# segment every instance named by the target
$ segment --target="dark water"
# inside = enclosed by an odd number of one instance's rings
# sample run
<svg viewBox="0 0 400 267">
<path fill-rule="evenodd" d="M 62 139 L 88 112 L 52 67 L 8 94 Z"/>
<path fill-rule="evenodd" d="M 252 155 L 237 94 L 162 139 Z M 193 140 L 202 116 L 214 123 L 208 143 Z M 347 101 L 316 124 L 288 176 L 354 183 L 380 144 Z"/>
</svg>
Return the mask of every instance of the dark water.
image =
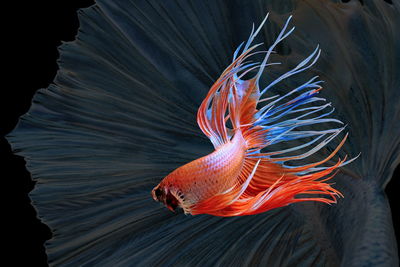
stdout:
<svg viewBox="0 0 400 267">
<path fill-rule="evenodd" d="M 328 242 L 333 248 L 326 245 L 321 245 L 320 250 L 325 251 L 317 256 L 311 250 L 312 245 L 307 244 L 302 247 L 311 252 L 298 255 L 306 255 L 306 259 L 294 259 L 293 262 L 301 262 L 302 266 L 317 266 L 327 261 L 334 266 L 344 261 L 348 261 L 349 257 L 354 257 L 361 254 L 358 259 L 368 261 L 363 253 L 371 255 L 375 251 L 382 255 L 382 251 L 389 251 L 393 249 L 390 245 L 383 242 L 386 247 L 379 247 L 379 250 L 369 248 L 373 252 L 367 253 L 354 250 L 347 251 L 339 249 L 342 246 L 346 248 L 358 246 L 357 241 L 365 236 L 362 231 L 354 235 L 350 241 L 348 237 L 355 230 L 350 227 L 368 227 L 368 225 L 364 225 L 355 219 L 339 219 L 333 222 L 328 221 L 336 214 L 349 214 L 359 211 L 360 215 L 354 217 L 363 217 L 367 222 L 369 211 L 374 210 L 379 217 L 386 218 L 380 212 L 388 214 L 389 208 L 383 199 L 382 206 L 374 207 L 369 207 L 366 203 L 365 199 L 372 199 L 372 203 L 378 203 L 380 200 L 374 200 L 375 192 L 369 196 L 368 190 L 374 187 L 374 183 L 366 183 L 367 185 L 357 182 L 353 184 L 347 184 L 346 176 L 338 177 L 338 185 L 349 188 L 357 188 L 354 190 L 350 189 L 347 195 L 356 194 L 353 198 L 354 202 L 351 205 L 346 202 L 337 206 L 343 213 L 335 212 L 331 206 L 328 210 L 324 207 L 310 205 L 300 206 L 296 209 L 269 214 L 258 220 L 247 218 L 240 220 L 236 219 L 221 221 L 206 217 L 193 218 L 189 217 L 181 218 L 183 217 L 176 218 L 160 209 L 158 206 L 151 206 L 151 209 L 157 208 L 157 215 L 142 209 L 143 205 L 153 205 L 142 201 L 142 192 L 146 192 L 147 184 L 151 184 L 159 178 L 153 178 L 148 181 L 146 177 L 148 171 L 145 167 L 138 175 L 142 178 L 143 184 L 135 184 L 131 191 L 120 188 L 121 197 L 113 195 L 114 202 L 122 205 L 126 204 L 124 198 L 130 197 L 137 203 L 126 207 L 126 212 L 120 219 L 121 225 L 111 223 L 115 217 L 120 213 L 104 215 L 104 221 L 96 219 L 94 226 L 100 226 L 99 232 L 106 234 L 109 232 L 115 233 L 115 237 L 109 237 L 105 235 L 93 233 L 94 241 L 90 241 L 91 237 L 87 237 L 89 241 L 73 237 L 70 241 L 61 239 L 63 234 L 73 233 L 74 223 L 78 225 L 77 221 L 84 219 L 96 217 L 101 217 L 97 214 L 104 214 L 105 210 L 99 210 L 91 214 L 89 208 L 81 213 L 82 216 L 70 221 L 64 222 L 55 217 L 47 218 L 60 228 L 60 235 L 54 234 L 53 238 L 59 238 L 58 240 L 48 243 L 49 250 L 48 252 L 52 255 L 51 262 L 62 264 L 70 264 L 88 261 L 86 254 L 91 255 L 92 259 L 99 264 L 111 264 L 113 257 L 116 264 L 131 266 L 134 261 L 138 259 L 142 259 L 144 265 L 146 255 L 151 255 L 147 262 L 159 263 L 163 262 L 161 258 L 155 259 L 150 257 L 161 257 L 165 256 L 166 262 L 173 262 L 180 263 L 190 262 L 191 257 L 199 260 L 195 251 L 206 251 L 208 256 L 201 257 L 205 262 L 211 264 L 216 262 L 212 259 L 215 257 L 222 259 L 222 263 L 235 262 L 245 264 L 241 259 L 235 259 L 234 255 L 231 251 L 246 244 L 252 243 L 256 243 L 254 251 L 250 249 L 246 255 L 252 255 L 254 259 L 252 263 L 257 264 L 268 262 L 268 253 L 276 252 L 273 248 L 269 249 L 267 245 L 276 244 L 275 248 L 281 248 L 283 252 L 286 246 L 296 250 L 301 248 L 308 236 L 304 233 L 307 229 L 299 230 L 295 224 L 298 223 L 298 219 L 294 219 L 292 224 L 287 225 L 280 230 L 278 226 L 275 231 L 279 231 L 283 229 L 294 235 L 281 235 L 284 242 L 277 245 L 274 238 L 274 234 L 270 231 L 260 230 L 263 225 L 270 227 L 275 225 L 273 221 L 279 222 L 282 220 L 291 220 L 293 214 L 313 218 L 321 223 L 316 223 L 322 228 L 318 230 L 324 233 L 326 227 L 337 227 L 336 232 L 329 237 L 332 241 Z M 26 26 L 26 32 L 27 36 L 32 36 L 36 40 L 40 40 L 28 46 L 27 51 L 21 53 L 27 53 L 28 58 L 27 63 L 29 67 L 24 67 L 29 70 L 32 78 L 19 82 L 25 86 L 18 86 L 19 90 L 15 89 L 15 94 L 13 98 L 15 105 L 11 105 L 13 115 L 4 126 L 3 134 L 7 133 L 14 127 L 18 116 L 23 114 L 28 110 L 33 93 L 38 88 L 44 88 L 53 80 L 57 66 L 54 59 L 58 57 L 56 47 L 60 39 L 67 41 L 72 40 L 78 24 L 74 11 L 78 7 L 88 6 L 89 2 L 84 5 L 76 6 L 68 4 L 57 6 L 35 7 L 35 13 L 40 19 L 33 22 Z M 19 222 L 21 226 L 18 233 L 27 242 L 22 242 L 25 249 L 32 258 L 43 264 L 47 260 L 41 245 L 46 239 L 50 239 L 51 235 L 48 227 L 35 218 L 35 211 L 30 205 L 27 193 L 32 190 L 34 184 L 30 181 L 28 172 L 23 167 L 23 161 L 20 157 L 11 156 L 10 148 L 4 139 L 1 146 L 5 148 L 7 159 L 5 166 L 13 170 L 13 189 L 18 197 L 21 201 L 16 202 L 23 217 Z M 63 172 L 68 173 L 69 166 L 57 165 L 55 170 L 49 169 L 46 165 L 46 160 L 43 159 L 36 162 L 36 167 L 32 166 L 37 172 L 33 178 L 43 177 L 41 183 L 45 183 L 53 176 Z M 90 194 L 91 190 L 86 187 L 81 192 L 71 198 L 67 194 L 63 200 L 71 200 L 70 204 L 65 206 L 62 202 L 54 203 L 53 208 L 52 205 L 44 207 L 42 216 L 46 217 L 46 207 L 53 211 L 59 209 L 67 208 L 71 210 L 76 209 L 85 204 L 78 201 L 86 194 Z M 394 89 L 400 90 L 398 79 L 394 78 L 395 74 L 399 72 L 398 61 L 390 61 L 390 52 L 385 51 L 388 57 L 381 57 L 381 63 L 378 63 L 382 71 L 390 65 L 394 69 L 388 74 L 380 75 L 378 71 L 378 77 L 385 77 L 385 79 L 393 82 L 390 84 Z M 399 208 L 395 203 L 396 195 L 399 188 L 399 179 L 393 178 L 387 185 L 385 190 L 388 195 L 394 221 L 398 226 Z M 374 156 L 370 156 L 371 160 L 366 160 L 354 167 L 354 171 L 361 175 L 370 172 L 375 172 L 375 175 L 391 175 L 391 172 L 386 173 L 379 168 L 379 160 L 373 160 Z M 362 44 L 367 46 L 369 38 L 381 38 L 387 42 L 393 42 L 398 48 L 398 39 L 383 39 L 388 37 L 378 31 L 362 37 L 362 29 L 355 29 L 352 36 L 355 38 L 354 42 L 363 41 Z M 210 147 L 202 147 L 206 140 L 199 139 L 196 144 L 185 140 L 190 133 L 175 137 L 183 141 L 180 145 L 184 148 L 191 147 L 197 151 L 196 153 L 205 153 Z M 376 139 L 371 137 L 372 142 L 381 142 L 383 137 L 385 139 L 399 140 L 396 130 L 392 131 L 391 135 L 385 134 L 385 128 L 376 126 L 374 123 L 369 128 L 379 127 L 378 134 L 373 130 L 373 136 L 378 136 Z M 214 62 L 202 62 L 205 67 L 206 65 L 211 76 L 217 75 L 223 68 L 223 55 L 219 55 Z M 208 81 L 207 75 L 198 71 L 194 77 L 190 79 L 190 75 L 184 72 L 181 73 L 182 80 L 173 80 L 172 82 L 177 87 L 186 86 L 185 81 L 193 79 L 194 83 L 198 80 L 204 79 Z M 43 189 L 36 194 L 37 201 L 33 195 L 33 200 L 40 204 L 40 200 L 49 203 L 45 196 L 57 197 L 57 188 Z M 387 104 L 387 111 L 382 113 L 392 112 L 394 119 L 398 118 L 398 109 L 396 110 L 391 107 L 399 103 L 398 98 L 398 94 L 394 94 Z M 241 229 L 248 227 L 253 230 L 250 232 L 243 232 L 242 234 L 246 233 L 246 238 L 242 239 L 234 238 L 229 234 L 238 227 Z M 190 154 L 175 158 L 174 166 L 178 165 L 188 159 L 195 157 L 197 155 Z M 159 157 L 158 161 L 164 173 L 173 168 L 173 166 L 168 166 L 168 162 Z M 104 201 L 100 198 L 94 197 L 98 205 L 104 205 L 107 211 L 116 207 L 111 206 L 107 209 L 107 203 L 113 203 L 109 199 Z M 71 121 L 71 114 L 55 115 L 49 119 L 54 120 L 61 119 L 67 121 Z M 351 151 L 361 147 L 364 153 L 368 153 L 369 149 L 358 145 L 357 141 L 354 141 L 353 147 L 349 147 L 347 151 Z M 340 18 L 332 17 L 327 21 L 333 24 L 341 27 L 347 24 L 340 24 Z M 349 43 L 348 36 L 343 33 L 344 36 L 336 35 L 336 39 L 344 44 Z M 73 140 L 64 140 L 60 143 L 67 146 L 62 149 L 67 149 L 75 145 Z M 107 175 L 107 170 L 99 168 L 99 171 L 90 172 L 90 175 Z M 315 16 L 314 12 L 318 12 L 314 8 L 308 9 L 305 6 L 306 11 L 300 14 L 309 14 L 309 16 Z M 276 7 L 284 13 L 291 11 L 293 7 L 289 6 Z M 246 23 L 246 11 L 244 8 L 243 13 L 243 18 L 238 19 L 238 24 Z M 383 259 L 376 265 L 388 266 L 392 261 Z M 82 224 L 80 230 L 82 234 L 93 226 Z M 372 47 L 367 47 L 365 51 L 372 51 L 371 54 L 375 53 L 376 44 L 368 44 Z M 151 156 L 139 147 L 135 147 L 136 151 L 141 151 L 147 160 Z M 376 58 L 365 55 L 365 60 L 375 64 Z M 169 132 L 167 128 L 165 134 L 165 138 L 174 138 L 174 133 Z M 68 65 L 65 67 L 73 72 L 74 67 L 81 70 L 79 65 Z M 207 244 L 209 245 L 213 244 L 212 248 L 219 249 L 218 253 L 207 250 Z M 94 249 L 87 249 L 81 246 L 82 244 L 89 244 L 92 242 Z M 182 118 L 189 123 L 187 127 L 191 128 L 190 120 L 191 118 L 189 114 Z M 49 111 L 37 109 L 32 113 L 39 114 L 45 114 Z M 48 150 L 47 155 L 60 156 L 57 152 Z M 21 130 L 32 134 L 31 125 Z M 398 159 L 398 147 L 393 152 L 393 159 Z M 130 152 L 120 147 L 119 152 L 123 155 Z M 342 10 L 343 13 L 350 12 L 343 3 Z M 384 154 L 380 153 L 375 148 L 374 153 L 382 158 Z M 386 234 L 382 236 L 378 234 L 372 238 L 387 238 Z M 390 215 L 388 219 L 384 219 L 384 225 L 390 224 Z M 195 220 L 196 228 L 191 231 L 190 226 Z M 321 69 L 330 69 L 322 61 Z M 40 138 L 32 141 L 36 145 L 40 145 Z M 144 164 L 145 159 L 137 159 L 138 164 Z M 350 1 L 345 4 L 358 5 L 356 1 Z M 339 75 L 340 71 L 335 73 L 334 78 L 345 77 Z M 153 224 L 154 228 L 147 228 L 143 226 L 147 224 Z M 179 148 L 178 145 L 175 149 L 174 155 L 178 155 Z M 360 79 L 367 78 L 359 74 L 354 75 Z M 298 244 L 292 244 L 293 240 L 300 240 L 302 241 Z M 143 127 L 153 127 L 153 124 L 143 124 Z M 150 248 L 141 252 L 140 246 Z M 190 63 L 188 67 L 189 69 L 196 63 L 188 61 Z M 360 134 L 355 131 L 355 136 L 362 139 Z M 105 159 L 101 158 L 97 161 L 104 164 Z M 174 100 L 174 92 L 170 91 L 172 99 L 168 100 Z M 185 110 L 189 109 L 192 111 L 191 107 L 181 106 Z M 68 244 L 66 248 L 60 248 L 63 243 Z M 74 246 L 80 246 L 76 253 L 74 251 Z M 238 39 L 243 37 L 229 36 L 229 38 Z M 88 161 L 89 166 L 96 166 L 96 162 L 91 165 L 91 161 Z M 145 220 L 141 223 L 137 223 L 138 218 Z M 394 167 L 390 166 L 385 168 L 393 171 Z M 357 16 L 352 16 L 353 21 L 359 19 Z M 362 23 L 349 24 L 356 27 Z M 43 98 L 37 97 L 38 102 L 43 101 Z M 137 131 L 131 129 L 133 137 Z M 137 255 L 130 258 L 123 255 Z M 358 196 L 364 194 L 368 197 L 363 198 Z M 209 229 L 217 229 L 208 234 Z M 267 255 L 263 260 L 259 255 Z M 376 9 L 369 14 L 378 13 Z M 388 20 L 393 19 L 391 16 L 386 16 Z M 327 53 L 334 53 L 334 50 L 330 51 L 328 49 Z M 131 161 L 135 162 L 136 159 L 132 156 Z M 398 25 L 398 20 L 391 23 Z M 156 242 L 152 249 L 151 242 Z M 365 190 L 362 192 L 357 192 L 361 188 Z M 179 255 L 187 255 L 180 257 L 181 262 L 178 259 Z M 78 182 L 71 178 L 72 183 Z M 384 4 L 391 5 L 386 0 Z M 198 95 L 192 97 L 201 99 Z M 390 119 L 384 116 L 382 120 Z M 171 257 L 171 252 L 177 253 Z M 360 120 L 366 118 L 361 115 Z M 119 240 L 122 242 L 115 242 L 112 240 Z M 378 7 L 385 6 L 379 3 Z M 139 168 L 132 167 L 133 171 Z M 399 173 L 398 168 L 394 175 Z M 226 244 L 219 243 L 225 240 Z M 363 6 L 369 4 L 362 2 Z M 384 14 L 380 19 L 386 18 Z M 346 108 L 341 112 L 346 113 Z M 400 7 L 397 6 L 397 14 Z M 225 47 L 219 47 L 222 51 Z M 296 252 L 290 255 L 296 256 Z M 336 102 L 342 103 L 340 99 Z M 389 147 L 384 145 L 384 141 L 382 147 Z M 361 33 L 360 36 L 354 33 Z M 385 54 L 385 52 L 379 51 L 380 53 Z M 191 94 L 184 97 L 191 97 Z M 54 107 L 60 104 L 55 103 Z M 257 228 L 250 228 L 257 225 Z M 368 252 L 368 245 L 365 251 Z M 209 256 L 210 261 L 206 262 Z M 342 5 L 338 1 L 337 5 Z M 146 39 L 142 41 L 146 44 Z M 175 66 L 177 72 L 179 68 Z M 168 95 L 163 95 L 163 97 L 168 97 Z M 129 142 L 128 135 L 126 141 Z M 381 196 L 381 192 L 376 195 Z M 157 243 L 161 239 L 162 243 Z M 173 242 L 177 242 L 175 247 Z M 42 177 L 43 172 L 46 176 Z M 58 82 L 63 81 L 60 78 Z M 72 101 L 71 98 L 66 101 Z M 372 180 L 375 178 L 366 178 Z M 59 192 L 65 192 L 65 189 Z M 336 56 L 332 54 L 328 56 Z M 108 83 L 105 79 L 104 83 Z M 53 145 L 57 145 L 56 141 Z M 125 166 L 121 163 L 121 167 Z M 122 230 L 119 234 L 118 230 Z M 181 250 L 183 254 L 179 254 Z"/>
</svg>

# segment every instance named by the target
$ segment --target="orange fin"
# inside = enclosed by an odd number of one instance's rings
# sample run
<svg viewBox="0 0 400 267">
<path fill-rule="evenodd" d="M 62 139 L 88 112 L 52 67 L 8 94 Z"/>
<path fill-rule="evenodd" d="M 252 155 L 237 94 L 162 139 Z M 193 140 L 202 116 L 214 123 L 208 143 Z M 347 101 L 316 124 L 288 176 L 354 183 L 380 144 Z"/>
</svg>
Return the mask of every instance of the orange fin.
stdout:
<svg viewBox="0 0 400 267">
<path fill-rule="evenodd" d="M 333 188 L 326 181 L 330 180 L 337 173 L 331 174 L 346 161 L 346 157 L 332 166 L 323 169 L 319 171 L 300 175 L 296 169 L 288 169 L 267 159 L 259 159 L 256 161 L 253 159 L 247 159 L 240 175 L 238 184 L 226 192 L 217 195 L 198 203 L 192 207 L 192 214 L 198 214 L 205 213 L 217 216 L 233 216 L 257 214 L 272 209 L 303 201 L 315 201 L 327 203 L 336 203 L 337 196 L 342 196 L 340 192 Z M 316 194 L 321 195 L 317 197 L 312 197 Z M 331 175 L 324 179 L 320 179 L 328 175 Z M 304 168 L 299 170 L 304 172 Z M 336 154 L 336 150 L 332 153 Z M 324 160 L 318 163 L 326 161 Z"/>
<path fill-rule="evenodd" d="M 191 207 L 192 214 L 206 213 L 218 216 L 233 216 L 257 214 L 275 208 L 302 201 L 316 201 L 333 204 L 341 193 L 332 187 L 327 181 L 333 177 L 332 173 L 338 168 L 351 162 L 357 158 L 346 161 L 346 157 L 330 167 L 320 166 L 333 158 L 338 152 L 347 138 L 347 134 L 332 152 L 323 160 L 299 166 L 290 166 L 285 163 L 310 157 L 325 147 L 344 130 L 344 127 L 324 130 L 299 130 L 300 127 L 315 125 L 323 123 L 343 123 L 336 119 L 328 117 L 334 110 L 325 111 L 331 104 L 314 105 L 326 100 L 316 96 L 321 89 L 320 82 L 314 77 L 286 94 L 261 98 L 269 89 L 285 79 L 309 68 L 317 61 L 321 50 L 317 47 L 309 56 L 292 69 L 282 75 L 260 90 L 259 85 L 259 78 L 267 66 L 275 63 L 267 64 L 270 56 L 277 44 L 289 35 L 294 29 L 286 31 L 290 16 L 278 37 L 268 50 L 262 63 L 249 63 L 244 60 L 258 52 L 252 52 L 258 45 L 250 47 L 251 43 L 265 21 L 261 25 L 254 33 L 254 29 L 241 54 L 237 57 L 242 45 L 235 51 L 233 63 L 228 67 L 214 85 L 201 105 L 198 114 L 198 122 L 201 129 L 210 139 L 216 148 L 229 141 L 233 133 L 240 131 L 246 143 L 246 154 L 242 169 L 237 178 L 235 186 L 210 198 L 200 201 Z M 271 149 L 272 145 L 282 142 L 288 142 L 309 137 L 311 140 L 283 150 L 275 151 Z M 241 80 L 242 76 L 257 68 L 257 74 L 251 80 Z M 292 154 L 308 147 L 312 147 L 307 151 L 297 155 Z M 257 104 L 265 101 L 265 105 L 257 109 Z M 232 128 L 227 127 L 227 120 L 230 120 Z M 283 156 L 289 152 L 291 156 Z"/>
</svg>

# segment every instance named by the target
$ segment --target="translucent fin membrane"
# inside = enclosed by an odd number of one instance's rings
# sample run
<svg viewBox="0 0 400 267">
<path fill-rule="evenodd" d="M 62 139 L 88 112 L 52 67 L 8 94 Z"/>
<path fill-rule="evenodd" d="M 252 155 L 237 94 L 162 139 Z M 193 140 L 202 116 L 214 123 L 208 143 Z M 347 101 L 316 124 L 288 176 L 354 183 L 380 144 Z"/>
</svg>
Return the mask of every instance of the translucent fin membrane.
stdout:
<svg viewBox="0 0 400 267">
<path fill-rule="evenodd" d="M 308 69 L 315 64 L 321 52 L 318 47 L 307 57 L 293 68 L 269 83 L 262 91 L 258 88 L 261 75 L 268 75 L 268 67 L 276 63 L 269 63 L 270 56 L 276 46 L 293 32 L 294 28 L 287 30 L 291 17 L 289 17 L 276 39 L 266 52 L 254 52 L 261 44 L 251 45 L 254 39 L 264 25 L 267 15 L 255 32 L 254 27 L 247 42 L 241 44 L 234 54 L 234 60 L 212 87 L 199 109 L 198 116 L 199 126 L 210 139 L 216 149 L 223 144 L 227 143 L 231 136 L 226 133 L 243 134 L 247 147 L 244 167 L 238 177 L 238 183 L 231 189 L 194 204 L 191 208 L 191 214 L 210 214 L 220 216 L 252 215 L 300 201 L 318 201 L 326 203 L 336 203 L 336 198 L 343 195 L 326 182 L 334 176 L 333 173 L 337 168 L 348 164 L 356 159 L 346 160 L 347 156 L 330 166 L 320 166 L 333 158 L 346 141 L 347 135 L 328 156 L 314 163 L 287 166 L 285 162 L 308 159 L 323 148 L 342 132 L 344 127 L 321 130 L 314 126 L 324 123 L 343 124 L 340 120 L 328 117 L 334 110 L 329 108 L 331 104 L 319 104 L 326 100 L 316 96 L 322 88 L 319 81 L 314 77 L 284 95 L 271 98 L 262 98 L 271 87 L 278 86 L 288 78 Z M 306 138 L 310 141 L 286 149 L 274 151 L 269 148 L 274 144 Z M 251 57 L 260 53 L 265 55 L 262 63 L 248 63 Z M 241 80 L 245 75 L 254 70 L 258 73 L 250 80 Z M 227 129 L 227 120 L 231 121 L 232 129 Z M 308 125 L 312 130 L 297 130 Z M 261 101 L 264 106 L 258 107 Z M 289 152 L 291 156 L 283 156 Z M 226 114 L 229 105 L 229 114 Z M 265 149 L 269 152 L 260 152 Z"/>
</svg>

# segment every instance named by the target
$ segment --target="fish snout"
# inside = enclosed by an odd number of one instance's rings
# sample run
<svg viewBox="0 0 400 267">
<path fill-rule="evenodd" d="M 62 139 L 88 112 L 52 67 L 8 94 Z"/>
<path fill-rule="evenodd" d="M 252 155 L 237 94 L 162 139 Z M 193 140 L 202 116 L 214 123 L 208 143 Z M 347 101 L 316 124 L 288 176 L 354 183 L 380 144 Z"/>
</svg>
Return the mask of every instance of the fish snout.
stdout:
<svg viewBox="0 0 400 267">
<path fill-rule="evenodd" d="M 151 193 L 154 200 L 160 202 L 164 202 L 163 200 L 165 195 L 163 190 L 161 189 L 159 185 L 157 186 L 153 189 Z"/>
</svg>

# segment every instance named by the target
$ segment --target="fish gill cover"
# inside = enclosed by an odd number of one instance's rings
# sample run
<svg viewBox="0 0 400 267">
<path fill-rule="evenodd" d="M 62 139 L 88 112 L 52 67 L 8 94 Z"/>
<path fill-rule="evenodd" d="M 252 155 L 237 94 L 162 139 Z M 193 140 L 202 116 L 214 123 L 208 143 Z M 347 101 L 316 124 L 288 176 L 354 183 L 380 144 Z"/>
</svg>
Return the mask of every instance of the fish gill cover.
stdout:
<svg viewBox="0 0 400 267">
<path fill-rule="evenodd" d="M 98 266 L 210 265 L 265 266 L 397 266 L 398 258 L 389 205 L 383 192 L 400 160 L 400 69 L 399 2 L 378 0 L 352 1 L 214 1 L 98 1 L 94 5 L 80 11 L 80 31 L 75 41 L 63 44 L 60 48 L 59 70 L 53 85 L 36 93 L 30 111 L 22 117 L 17 127 L 7 137 L 16 153 L 25 157 L 28 169 L 38 183 L 30 195 L 41 220 L 51 228 L 54 237 L 45 243 L 49 264 L 57 266 L 93 265 Z M 269 11 L 269 21 L 260 31 L 258 40 L 268 46 L 274 42 L 289 15 L 293 16 L 293 24 L 297 28 L 277 49 L 274 59 L 283 64 L 270 66 L 260 82 L 265 85 L 297 65 L 319 44 L 322 50 L 319 61 L 306 72 L 286 80 L 271 90 L 273 94 L 285 94 L 317 74 L 324 83 L 321 95 L 336 108 L 334 116 L 346 123 L 349 136 L 338 156 L 362 154 L 357 160 L 343 167 L 333 180 L 335 188 L 345 196 L 332 206 L 313 202 L 299 203 L 251 216 L 224 218 L 207 215 L 188 216 L 172 213 L 153 201 L 149 193 L 160 180 L 177 167 L 212 152 L 213 148 L 196 123 L 197 110 L 211 86 L 230 63 L 235 50 L 248 37 L 253 23 L 259 25 Z M 340 141 L 333 141 L 315 155 L 315 159 L 328 156 Z M 279 150 L 296 143 L 280 144 Z"/>
</svg>

